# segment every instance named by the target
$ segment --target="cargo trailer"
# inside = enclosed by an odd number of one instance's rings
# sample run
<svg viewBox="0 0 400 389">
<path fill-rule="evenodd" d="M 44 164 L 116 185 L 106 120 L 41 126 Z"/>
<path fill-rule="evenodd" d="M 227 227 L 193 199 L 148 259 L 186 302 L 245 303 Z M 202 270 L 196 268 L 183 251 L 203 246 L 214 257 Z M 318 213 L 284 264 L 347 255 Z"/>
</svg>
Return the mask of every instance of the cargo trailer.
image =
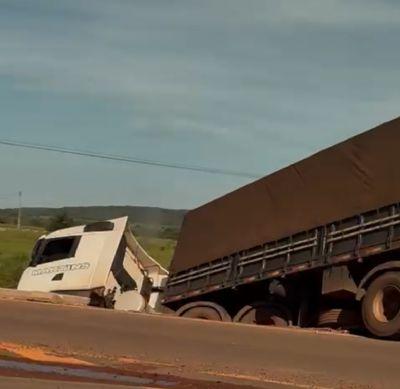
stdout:
<svg viewBox="0 0 400 389">
<path fill-rule="evenodd" d="M 185 217 L 163 298 L 163 304 L 176 311 L 179 316 L 269 325 L 326 326 L 349 329 L 366 327 L 373 335 L 380 337 L 394 337 L 400 332 L 400 119 L 395 119 L 314 155 L 191 211 Z"/>
</svg>

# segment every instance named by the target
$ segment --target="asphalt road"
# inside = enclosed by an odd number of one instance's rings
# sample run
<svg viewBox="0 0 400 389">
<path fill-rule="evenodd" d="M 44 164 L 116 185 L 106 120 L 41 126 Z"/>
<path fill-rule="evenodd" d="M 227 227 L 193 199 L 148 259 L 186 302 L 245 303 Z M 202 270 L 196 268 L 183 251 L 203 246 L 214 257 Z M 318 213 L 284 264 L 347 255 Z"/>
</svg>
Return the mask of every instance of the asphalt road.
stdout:
<svg viewBox="0 0 400 389">
<path fill-rule="evenodd" d="M 9 389 L 55 389 L 53 388 L 62 389 L 126 389 L 126 386 L 119 386 L 105 384 L 91 383 L 82 383 L 63 381 L 48 380 L 27 378 L 9 377 L 3 377 L 0 381 L 0 388 Z"/>
<path fill-rule="evenodd" d="M 74 356 L 101 363 L 105 361 L 129 361 L 133 365 L 137 364 L 135 369 L 172 377 L 184 377 L 196 380 L 207 380 L 211 383 L 219 381 L 228 383 L 251 387 L 282 388 L 396 388 L 400 388 L 400 343 L 370 339 L 355 336 L 303 330 L 271 328 L 190 320 L 165 316 L 125 313 L 96 309 L 70 307 L 36 303 L 5 301 L 0 301 L 0 344 L 18 344 L 44 347 L 54 351 L 59 355 Z M 192 387 L 200 387 L 199 383 Z"/>
</svg>

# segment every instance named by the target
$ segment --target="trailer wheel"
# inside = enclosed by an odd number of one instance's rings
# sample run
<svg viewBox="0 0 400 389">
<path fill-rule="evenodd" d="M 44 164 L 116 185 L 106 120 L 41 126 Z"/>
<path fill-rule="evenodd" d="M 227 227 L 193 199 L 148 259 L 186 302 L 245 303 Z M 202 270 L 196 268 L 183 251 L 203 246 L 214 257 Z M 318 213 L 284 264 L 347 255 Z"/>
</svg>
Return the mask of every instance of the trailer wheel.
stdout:
<svg viewBox="0 0 400 389">
<path fill-rule="evenodd" d="M 400 273 L 396 272 L 387 272 L 375 279 L 368 288 L 365 296 L 362 302 L 362 317 L 366 328 L 375 336 L 383 338 L 390 338 L 400 336 Z"/>
<path fill-rule="evenodd" d="M 207 320 L 218 321 L 231 322 L 232 320 L 230 316 L 224 308 L 216 303 L 204 301 L 199 301 L 201 302 L 196 302 L 187 304 L 183 306 L 175 313 L 179 316 L 186 318 L 198 319 Z"/>
<path fill-rule="evenodd" d="M 236 314 L 233 320 L 235 322 L 246 324 L 266 325 L 269 326 L 286 327 L 291 324 L 291 316 L 289 310 L 284 306 L 280 304 L 276 304 L 263 302 L 257 302 L 245 306 Z"/>
</svg>

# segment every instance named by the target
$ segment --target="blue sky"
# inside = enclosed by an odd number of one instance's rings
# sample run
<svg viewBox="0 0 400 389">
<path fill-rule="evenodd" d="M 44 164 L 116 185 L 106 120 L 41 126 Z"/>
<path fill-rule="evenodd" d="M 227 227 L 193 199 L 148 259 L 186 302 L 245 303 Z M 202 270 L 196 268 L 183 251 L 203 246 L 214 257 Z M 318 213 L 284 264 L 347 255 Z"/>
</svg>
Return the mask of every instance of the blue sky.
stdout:
<svg viewBox="0 0 400 389">
<path fill-rule="evenodd" d="M 398 1 L 350 0 L 201 0 L 124 0 L 0 0 L 0 138 L 187 164 L 266 174 L 400 114 L 400 6 Z M 247 183 L 249 179 L 124 164 L 0 146 L 0 207 L 16 206 L 15 199 L 4 196 L 23 189 L 25 205 L 38 206 L 117 204 L 148 205 L 178 208 L 192 208 Z"/>
</svg>

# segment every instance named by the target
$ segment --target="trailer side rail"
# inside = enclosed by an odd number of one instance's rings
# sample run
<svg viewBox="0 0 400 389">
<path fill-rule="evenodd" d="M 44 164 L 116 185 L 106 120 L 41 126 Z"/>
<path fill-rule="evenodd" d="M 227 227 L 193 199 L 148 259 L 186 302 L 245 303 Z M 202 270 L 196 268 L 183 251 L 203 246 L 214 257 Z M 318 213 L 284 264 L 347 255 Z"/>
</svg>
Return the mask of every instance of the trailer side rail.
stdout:
<svg viewBox="0 0 400 389">
<path fill-rule="evenodd" d="M 324 226 L 311 231 L 304 232 L 275 242 L 269 242 L 251 249 L 242 251 L 229 256 L 185 272 L 181 272 L 171 276 L 167 285 L 164 302 L 168 302 L 188 298 L 217 290 L 234 287 L 239 285 L 268 279 L 348 261 L 394 249 L 400 247 L 400 210 L 399 203 L 371 211 Z"/>
</svg>

